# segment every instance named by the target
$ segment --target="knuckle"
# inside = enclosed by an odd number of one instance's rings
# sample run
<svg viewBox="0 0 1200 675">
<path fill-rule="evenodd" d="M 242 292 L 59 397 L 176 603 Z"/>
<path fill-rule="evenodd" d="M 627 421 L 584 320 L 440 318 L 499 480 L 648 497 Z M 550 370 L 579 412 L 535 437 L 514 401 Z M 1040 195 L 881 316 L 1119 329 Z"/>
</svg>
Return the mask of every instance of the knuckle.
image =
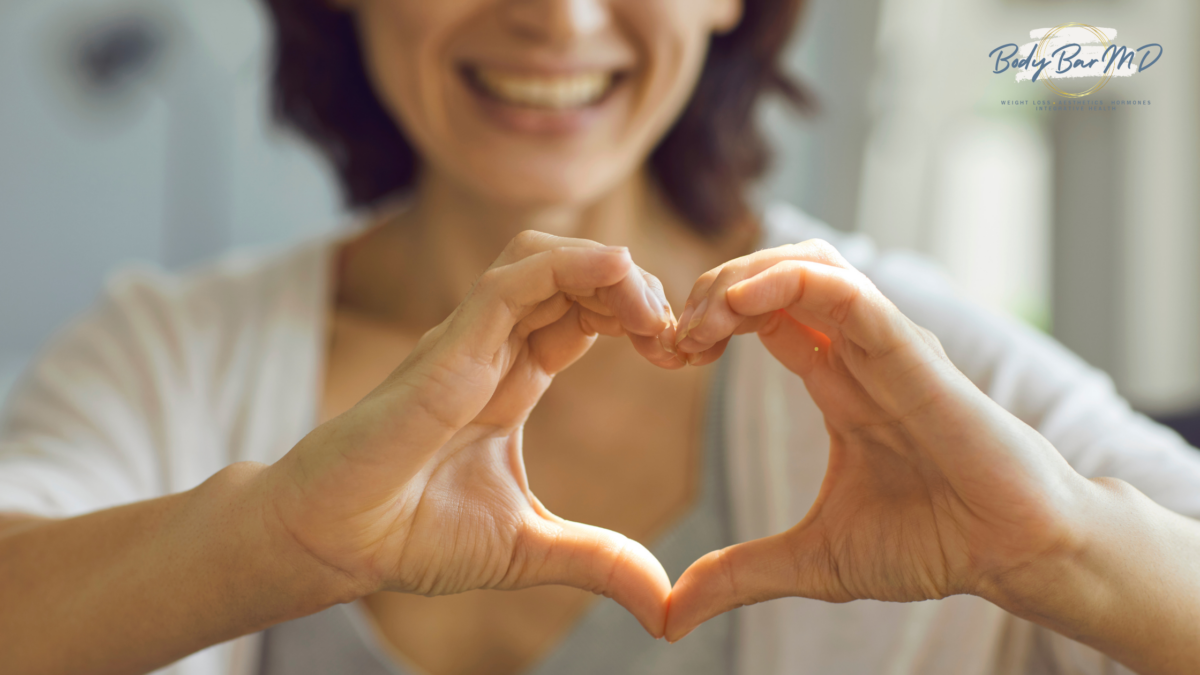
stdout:
<svg viewBox="0 0 1200 675">
<path fill-rule="evenodd" d="M 523 258 L 536 251 L 542 239 L 545 235 L 534 230 L 524 230 L 516 235 L 509 243 L 507 247 L 507 252 L 513 257 L 519 259 Z"/>
<path fill-rule="evenodd" d="M 741 267 L 736 265 L 725 265 L 720 269 L 719 273 L 715 275 L 713 284 L 709 287 L 710 289 L 719 288 L 726 288 L 740 281 L 742 276 L 747 276 Z"/>
<path fill-rule="evenodd" d="M 478 278 L 472 295 L 485 303 L 499 302 L 504 304 L 514 317 L 521 315 L 521 309 L 516 301 L 507 290 L 506 280 L 508 275 L 500 268 L 494 268 L 486 271 Z"/>
<path fill-rule="evenodd" d="M 837 267 L 852 269 L 852 266 L 849 264 L 836 247 L 825 239 L 816 238 L 796 245 L 804 250 L 807 256 L 821 262 Z"/>
<path fill-rule="evenodd" d="M 498 294 L 501 288 L 504 275 L 503 268 L 493 268 L 486 271 L 478 277 L 472 290 L 471 295 L 482 298 L 487 298 Z"/>
<path fill-rule="evenodd" d="M 799 246 L 805 247 L 807 250 L 825 256 L 834 255 L 838 254 L 836 248 L 825 239 L 815 238 L 802 242 Z"/>
<path fill-rule="evenodd" d="M 855 307 L 862 298 L 863 292 L 860 286 L 856 284 L 849 287 L 843 295 L 835 300 L 829 311 L 830 317 L 838 324 L 844 324 L 849 318 Z"/>
<path fill-rule="evenodd" d="M 476 288 L 483 291 L 489 291 L 493 290 L 499 286 L 501 280 L 504 275 L 503 268 L 493 268 L 487 270 L 480 275 L 476 282 Z"/>
<path fill-rule="evenodd" d="M 946 356 L 945 350 L 939 338 L 930 330 L 924 327 L 917 326 L 918 331 L 928 346 L 941 356 Z"/>
<path fill-rule="evenodd" d="M 723 272 L 729 267 L 728 262 L 716 268 L 710 270 L 701 275 L 697 280 L 693 287 L 692 297 L 702 297 Z"/>
<path fill-rule="evenodd" d="M 716 552 L 714 562 L 720 571 L 721 576 L 724 580 L 732 596 L 739 599 L 741 592 L 739 588 L 737 571 L 733 563 L 732 557 L 728 549 L 724 549 Z"/>
<path fill-rule="evenodd" d="M 513 243 L 520 247 L 529 247 L 536 246 L 546 235 L 534 230 L 524 230 L 517 234 L 513 239 Z"/>
<path fill-rule="evenodd" d="M 605 595 L 610 597 L 610 591 L 614 588 L 617 577 L 622 573 L 624 568 L 629 562 L 632 556 L 632 541 L 622 535 L 617 535 L 621 537 L 618 550 L 610 562 L 603 588 Z"/>
</svg>

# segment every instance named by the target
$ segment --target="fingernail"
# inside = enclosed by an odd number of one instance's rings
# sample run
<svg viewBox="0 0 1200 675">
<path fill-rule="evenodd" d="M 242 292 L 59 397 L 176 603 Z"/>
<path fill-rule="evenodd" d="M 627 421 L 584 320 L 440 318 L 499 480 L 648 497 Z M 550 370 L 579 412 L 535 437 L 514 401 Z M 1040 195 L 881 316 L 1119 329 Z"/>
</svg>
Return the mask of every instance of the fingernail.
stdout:
<svg viewBox="0 0 1200 675">
<path fill-rule="evenodd" d="M 660 305 L 663 307 L 664 313 L 671 315 L 671 307 L 660 284 L 650 284 L 650 287 L 654 293 Z"/>
<path fill-rule="evenodd" d="M 677 347 L 687 336 L 688 330 L 688 322 L 695 311 L 694 307 L 689 305 L 685 307 L 683 314 L 680 317 L 677 325 L 676 338 L 675 343 Z"/>
<path fill-rule="evenodd" d="M 658 341 L 665 351 L 671 354 L 677 354 L 674 342 L 674 326 L 668 326 L 658 337 Z"/>
<path fill-rule="evenodd" d="M 669 307 L 652 286 L 647 284 L 644 294 L 647 304 L 651 309 L 657 311 L 658 315 L 661 320 L 669 322 L 671 318 Z"/>
<path fill-rule="evenodd" d="M 694 366 L 697 365 L 702 355 L 698 353 L 693 353 L 691 354 L 687 354 L 686 358 L 688 365 Z"/>
<path fill-rule="evenodd" d="M 687 325 L 687 330 L 689 333 L 697 327 L 703 322 L 707 308 L 707 298 L 703 298 L 697 306 L 693 315 Z"/>
<path fill-rule="evenodd" d="M 639 268 L 650 294 L 654 298 L 650 306 L 654 306 L 655 302 L 660 308 L 660 314 L 665 320 L 670 321 L 674 318 L 670 304 L 666 297 L 660 281 L 652 275 Z"/>
</svg>

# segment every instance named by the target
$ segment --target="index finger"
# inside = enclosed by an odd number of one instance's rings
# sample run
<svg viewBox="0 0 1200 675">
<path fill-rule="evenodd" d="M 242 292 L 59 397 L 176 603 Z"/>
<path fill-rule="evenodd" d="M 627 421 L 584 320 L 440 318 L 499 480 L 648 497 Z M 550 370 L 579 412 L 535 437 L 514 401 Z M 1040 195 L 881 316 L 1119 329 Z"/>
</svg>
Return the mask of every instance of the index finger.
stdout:
<svg viewBox="0 0 1200 675">
<path fill-rule="evenodd" d="M 445 337 L 453 343 L 469 335 L 476 357 L 487 363 L 508 340 L 513 329 L 542 303 L 560 293 L 576 296 L 592 296 L 600 289 L 621 283 L 635 268 L 625 247 L 590 247 L 558 247 L 532 254 L 511 264 L 491 268 L 480 277 L 451 320 Z"/>
<path fill-rule="evenodd" d="M 802 260 L 788 260 L 780 262 L 765 270 L 728 288 L 726 297 L 732 311 L 745 316 L 757 316 L 784 309 L 803 323 L 811 323 L 814 317 L 822 330 L 833 329 L 873 357 L 893 350 L 897 344 L 909 341 L 912 336 L 905 329 L 907 323 L 896 307 L 860 272 Z"/>
<path fill-rule="evenodd" d="M 573 299 L 588 309 L 607 316 L 615 316 L 628 333 L 635 336 L 658 337 L 674 318 L 659 281 L 640 268 L 636 268 L 636 273 L 631 273 L 612 286 L 592 289 L 585 293 L 573 294 Z M 561 237 L 527 229 L 513 238 L 489 270 L 516 264 L 529 257 L 555 249 L 574 248 L 595 250 L 605 248 L 603 244 L 592 240 Z"/>
<path fill-rule="evenodd" d="M 785 260 L 806 260 L 842 269 L 853 269 L 835 248 L 823 240 L 814 239 L 803 242 L 759 251 L 728 262 L 702 276 L 695 285 L 680 319 L 678 346 L 681 351 L 692 354 L 704 352 L 735 334 L 746 331 L 746 318 L 757 316 L 736 312 L 727 304 L 726 293 L 730 287 Z"/>
</svg>

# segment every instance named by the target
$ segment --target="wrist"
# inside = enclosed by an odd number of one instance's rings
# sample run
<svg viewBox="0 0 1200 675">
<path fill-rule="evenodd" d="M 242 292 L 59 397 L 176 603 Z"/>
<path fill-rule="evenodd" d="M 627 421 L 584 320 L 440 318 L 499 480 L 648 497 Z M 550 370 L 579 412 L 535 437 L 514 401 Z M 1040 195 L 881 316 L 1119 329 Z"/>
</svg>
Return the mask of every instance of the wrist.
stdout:
<svg viewBox="0 0 1200 675">
<path fill-rule="evenodd" d="M 1092 632 L 1094 622 L 1110 616 L 1120 608 L 1121 571 L 1111 556 L 1114 531 L 1139 527 L 1146 497 L 1123 481 L 1107 478 L 1093 479 L 1079 478 L 1070 487 L 1070 497 L 1055 518 L 1055 544 L 1044 548 L 1038 555 L 1010 566 L 987 580 L 982 596 L 1011 613 L 1077 639 L 1083 639 Z"/>
<path fill-rule="evenodd" d="M 285 527 L 277 509 L 277 490 L 270 466 L 252 462 L 241 462 L 226 467 L 193 491 L 193 498 L 219 509 L 210 515 L 219 524 L 213 531 L 219 532 L 223 545 L 218 547 L 226 558 L 221 563 L 240 567 L 243 589 L 271 609 L 269 624 L 314 613 L 336 604 L 348 602 L 364 595 L 347 576 L 321 562 L 307 551 Z M 199 505 L 200 512 L 208 510 Z"/>
<path fill-rule="evenodd" d="M 1200 623 L 1200 576 L 1193 561 L 1200 559 L 1200 526 L 1193 520 L 1167 510 L 1124 481 L 1106 478 L 1088 480 L 1077 522 L 1078 546 L 1059 555 L 1049 556 L 997 585 L 996 604 L 1011 612 L 1103 652 L 1137 672 L 1200 673 L 1200 653 L 1195 649 Z"/>
</svg>

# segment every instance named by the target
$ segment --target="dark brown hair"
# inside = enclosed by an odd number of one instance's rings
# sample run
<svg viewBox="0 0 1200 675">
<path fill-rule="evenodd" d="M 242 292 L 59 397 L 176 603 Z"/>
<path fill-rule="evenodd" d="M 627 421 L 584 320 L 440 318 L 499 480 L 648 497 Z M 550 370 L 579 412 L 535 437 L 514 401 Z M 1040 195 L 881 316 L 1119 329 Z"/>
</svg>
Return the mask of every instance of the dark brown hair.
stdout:
<svg viewBox="0 0 1200 675">
<path fill-rule="evenodd" d="M 780 59 L 805 0 L 745 0 L 742 20 L 733 31 L 713 37 L 700 79 L 684 112 L 649 157 L 650 167 L 672 205 L 691 226 L 703 233 L 715 233 L 748 215 L 744 189 L 765 171 L 771 158 L 754 117 L 755 105 L 763 93 L 777 92 L 804 111 L 811 108 L 811 98 L 782 71 Z M 265 0 L 274 19 L 276 59 L 273 81 L 273 108 L 276 119 L 302 133 L 319 147 L 336 168 L 349 207 L 368 207 L 389 196 L 409 190 L 415 182 L 420 162 L 415 150 L 378 99 L 369 82 L 352 15 L 330 8 L 327 0 Z"/>
</svg>

